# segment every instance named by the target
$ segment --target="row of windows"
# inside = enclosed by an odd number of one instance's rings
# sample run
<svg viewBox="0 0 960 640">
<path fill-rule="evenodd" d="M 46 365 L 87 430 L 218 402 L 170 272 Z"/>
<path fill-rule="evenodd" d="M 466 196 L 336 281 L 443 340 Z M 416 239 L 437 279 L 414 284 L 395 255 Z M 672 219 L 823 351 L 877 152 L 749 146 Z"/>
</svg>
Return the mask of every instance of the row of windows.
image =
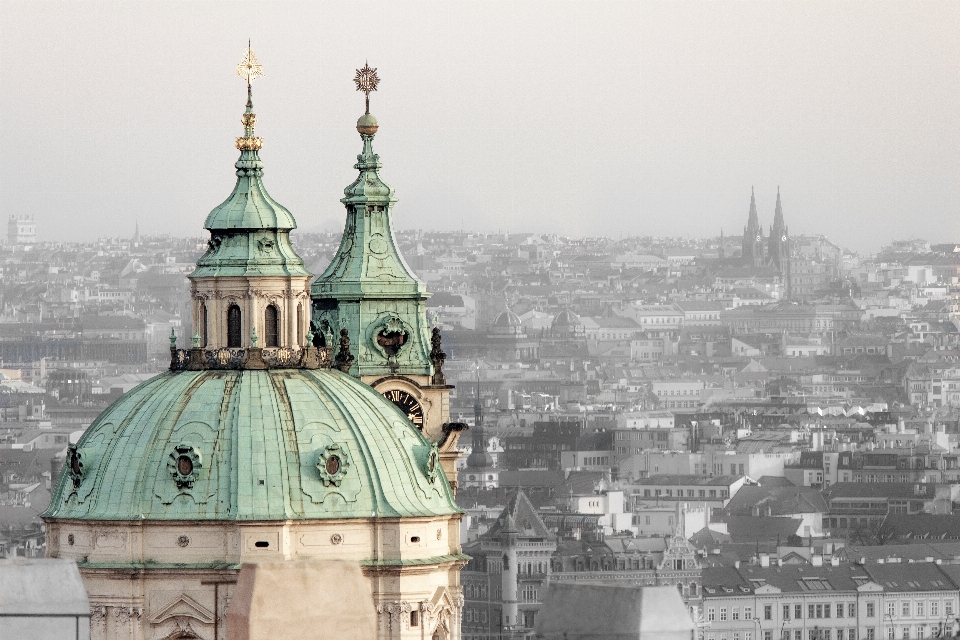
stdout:
<svg viewBox="0 0 960 640">
<path fill-rule="evenodd" d="M 695 491 L 698 495 L 694 496 L 694 490 L 690 489 L 686 490 L 686 496 L 684 496 L 684 490 L 677 488 L 677 497 L 696 497 L 702 498 L 707 497 L 707 493 L 712 499 L 718 497 L 718 490 L 713 489 L 709 490 L 700 489 Z M 663 495 L 673 498 L 673 489 L 654 489 L 651 496 L 651 489 L 644 489 L 644 497 L 655 497 Z M 719 497 L 723 498 L 727 498 L 727 490 L 722 488 L 719 492 Z"/>
<path fill-rule="evenodd" d="M 278 309 L 275 305 L 269 304 L 264 311 L 264 326 L 263 347 L 280 347 L 280 314 Z M 242 313 L 239 305 L 233 304 L 227 309 L 227 348 L 240 348 L 242 344 Z M 208 346 L 208 322 L 206 306 L 200 306 L 200 330 L 201 346 Z M 298 345 L 302 345 L 303 339 L 302 331 L 303 327 L 302 306 L 298 305 L 297 310 L 297 339 Z"/>
<path fill-rule="evenodd" d="M 940 617 L 940 600 L 922 601 L 904 600 L 899 602 L 893 601 L 886 604 L 886 618 L 891 619 L 899 617 Z M 807 603 L 806 608 L 806 619 L 856 618 L 856 603 Z M 748 620 L 752 619 L 753 607 L 745 604 L 742 609 L 741 619 L 741 607 L 707 607 L 706 621 Z M 782 616 L 784 621 L 804 619 L 804 607 L 802 603 L 782 604 Z M 876 603 L 868 601 L 865 605 L 865 617 L 870 618 L 876 617 Z M 944 600 L 943 605 L 943 616 L 953 617 L 953 600 Z M 763 620 L 772 620 L 772 605 L 764 605 Z"/>
</svg>

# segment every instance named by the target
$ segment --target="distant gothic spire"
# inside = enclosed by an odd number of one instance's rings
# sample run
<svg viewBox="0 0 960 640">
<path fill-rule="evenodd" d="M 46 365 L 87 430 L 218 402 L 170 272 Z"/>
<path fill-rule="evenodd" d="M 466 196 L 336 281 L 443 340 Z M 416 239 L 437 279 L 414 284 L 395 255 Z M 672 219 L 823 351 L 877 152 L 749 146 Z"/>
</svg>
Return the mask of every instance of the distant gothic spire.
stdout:
<svg viewBox="0 0 960 640">
<path fill-rule="evenodd" d="M 742 257 L 745 266 L 757 267 L 762 266 L 764 249 L 762 239 L 762 228 L 759 222 L 754 190 L 751 186 L 751 199 L 747 225 L 745 225 L 742 244 Z"/>
</svg>

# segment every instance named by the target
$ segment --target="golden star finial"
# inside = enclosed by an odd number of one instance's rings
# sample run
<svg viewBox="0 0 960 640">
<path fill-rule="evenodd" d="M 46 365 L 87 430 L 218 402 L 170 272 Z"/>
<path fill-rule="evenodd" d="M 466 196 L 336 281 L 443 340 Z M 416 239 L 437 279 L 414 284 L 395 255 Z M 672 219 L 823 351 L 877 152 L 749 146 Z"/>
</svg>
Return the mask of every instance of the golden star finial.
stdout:
<svg viewBox="0 0 960 640">
<path fill-rule="evenodd" d="M 366 95 L 366 113 L 369 113 L 369 94 L 377 90 L 377 86 L 380 80 L 377 74 L 377 68 L 370 68 L 366 61 L 365 66 L 361 69 L 356 70 L 356 74 L 354 80 L 357 86 L 357 91 L 363 91 Z"/>
<path fill-rule="evenodd" d="M 257 60 L 253 50 L 248 41 L 248 46 L 243 59 L 237 66 L 237 74 L 241 77 L 246 79 L 248 86 L 254 80 L 263 76 L 262 66 Z"/>
</svg>

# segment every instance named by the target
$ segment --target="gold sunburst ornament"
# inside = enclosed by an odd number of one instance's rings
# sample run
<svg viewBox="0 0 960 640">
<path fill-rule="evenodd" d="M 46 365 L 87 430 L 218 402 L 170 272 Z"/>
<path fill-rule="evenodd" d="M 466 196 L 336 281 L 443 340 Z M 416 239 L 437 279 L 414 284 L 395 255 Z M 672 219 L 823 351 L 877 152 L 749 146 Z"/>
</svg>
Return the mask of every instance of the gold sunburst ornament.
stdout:
<svg viewBox="0 0 960 640">
<path fill-rule="evenodd" d="M 246 111 L 241 120 L 244 127 L 244 136 L 236 139 L 236 148 L 242 151 L 257 151 L 262 148 L 263 140 L 255 135 L 256 116 L 253 110 L 251 85 L 254 80 L 263 76 L 263 70 L 254 53 L 248 40 L 248 47 L 242 60 L 237 66 L 237 74 L 246 80 L 248 87 L 248 96 Z"/>
<path fill-rule="evenodd" d="M 368 67 L 370 66 L 365 61 L 365 66 L 361 69 L 356 70 L 356 74 L 354 80 L 358 91 L 364 91 L 366 98 L 366 113 L 369 113 L 369 94 L 377 90 L 377 86 L 380 80 L 377 74 L 377 69 Z"/>
<path fill-rule="evenodd" d="M 246 79 L 248 86 L 254 80 L 263 76 L 263 70 L 261 65 L 257 60 L 252 48 L 249 43 L 243 59 L 237 66 L 237 74 L 241 77 Z"/>
</svg>

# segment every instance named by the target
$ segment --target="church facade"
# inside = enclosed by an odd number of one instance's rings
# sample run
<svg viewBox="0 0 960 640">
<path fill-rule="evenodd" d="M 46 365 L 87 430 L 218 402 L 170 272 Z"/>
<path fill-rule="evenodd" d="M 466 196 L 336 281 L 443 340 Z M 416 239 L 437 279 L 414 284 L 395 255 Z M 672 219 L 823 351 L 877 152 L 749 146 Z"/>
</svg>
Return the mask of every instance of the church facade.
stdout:
<svg viewBox="0 0 960 640">
<path fill-rule="evenodd" d="M 142 384 L 107 408 L 68 452 L 67 463 L 45 514 L 49 557 L 76 559 L 91 603 L 91 639 L 162 640 L 225 638 L 225 617 L 242 562 L 338 559 L 358 562 L 373 591 L 372 613 L 377 616 L 378 638 L 458 640 L 463 602 L 458 573 L 468 560 L 459 544 L 460 511 L 446 470 L 458 429 L 443 424 L 442 354 L 438 335 L 427 330 L 423 287 L 402 264 L 386 214 L 390 196 L 370 172 L 375 121 L 368 111 L 357 124 L 363 144 L 358 180 L 347 189 L 348 221 L 370 254 L 343 249 L 328 272 L 340 274 L 310 291 L 310 278 L 288 237 L 296 225 L 292 214 L 268 195 L 263 183 L 262 140 L 256 136 L 251 83 L 260 73 L 250 49 L 238 71 L 247 78 L 248 96 L 234 190 L 205 220 L 211 238 L 190 279 L 193 302 L 191 348 L 179 349 L 172 335 L 170 370 Z M 406 377 L 432 401 L 426 424 L 414 421 L 410 410 L 366 382 Z M 340 259 L 357 255 L 392 287 L 365 289 L 364 272 L 351 282 Z M 336 588 L 318 584 L 316 598 L 336 598 Z M 378 346 L 379 360 L 356 348 Z"/>
</svg>

